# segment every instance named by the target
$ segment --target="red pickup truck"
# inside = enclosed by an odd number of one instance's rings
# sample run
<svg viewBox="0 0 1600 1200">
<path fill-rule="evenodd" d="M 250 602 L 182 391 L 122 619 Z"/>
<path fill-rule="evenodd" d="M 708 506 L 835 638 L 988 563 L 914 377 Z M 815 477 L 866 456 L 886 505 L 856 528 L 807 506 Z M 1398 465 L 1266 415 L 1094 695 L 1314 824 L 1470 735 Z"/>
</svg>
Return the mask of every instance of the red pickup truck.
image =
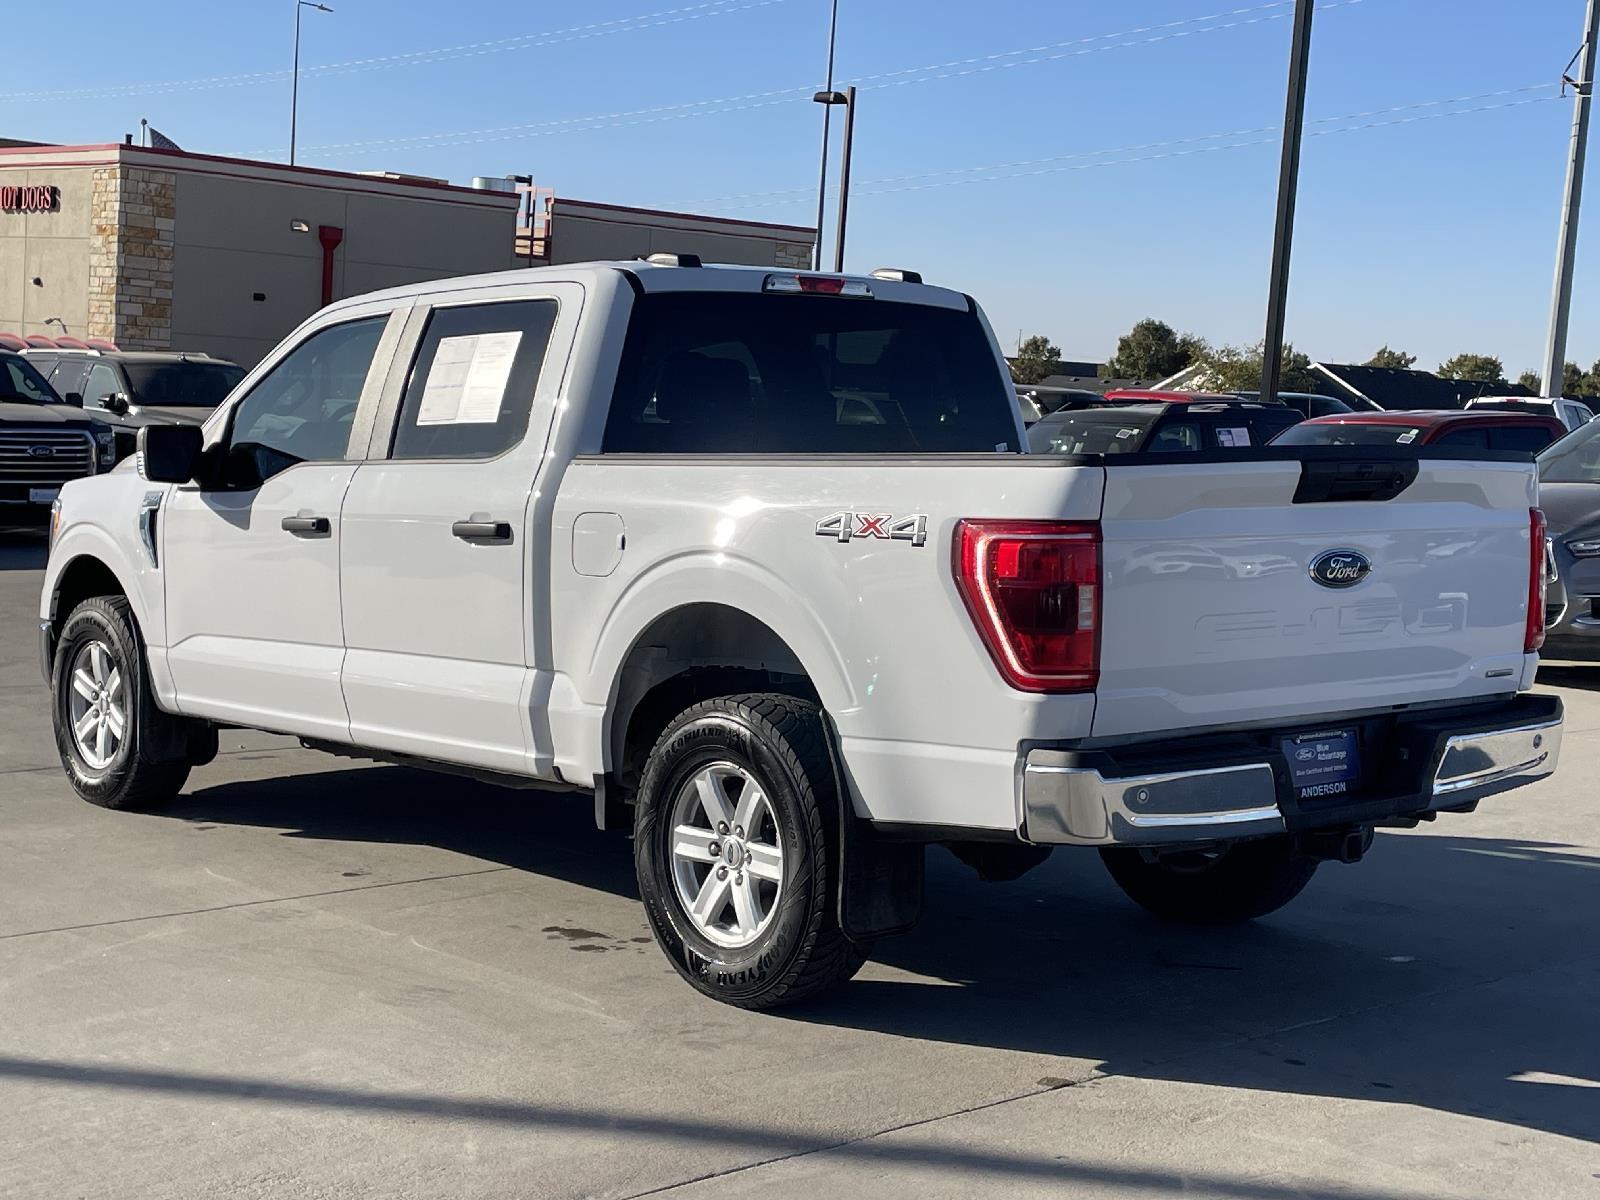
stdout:
<svg viewBox="0 0 1600 1200">
<path fill-rule="evenodd" d="M 1474 410 L 1428 410 L 1361 412 L 1320 417 L 1297 423 L 1273 439 L 1276 445 L 1427 446 L 1536 453 L 1566 433 L 1565 427 L 1555 415 Z"/>
</svg>

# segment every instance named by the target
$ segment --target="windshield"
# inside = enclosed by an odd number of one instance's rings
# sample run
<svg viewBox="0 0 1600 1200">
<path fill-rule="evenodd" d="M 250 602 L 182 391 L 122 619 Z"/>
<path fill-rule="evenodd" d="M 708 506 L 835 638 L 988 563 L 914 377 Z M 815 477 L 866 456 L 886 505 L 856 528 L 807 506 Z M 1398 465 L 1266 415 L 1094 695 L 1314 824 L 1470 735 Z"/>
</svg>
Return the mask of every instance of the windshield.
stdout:
<svg viewBox="0 0 1600 1200">
<path fill-rule="evenodd" d="M 1422 439 L 1424 427 L 1408 424 L 1340 422 L 1327 424 L 1301 423 L 1290 427 L 1272 441 L 1276 445 L 1362 445 L 1371 446 L 1416 444 Z"/>
<path fill-rule="evenodd" d="M 1144 411 L 1115 409 L 1099 409 L 1058 413 L 1045 417 L 1028 430 L 1029 450 L 1034 453 L 1091 454 L 1133 453 L 1139 449 L 1160 414 L 1159 410 Z"/>
<path fill-rule="evenodd" d="M 1538 456 L 1540 482 L 1559 483 L 1600 483 L 1600 423 L 1592 423 L 1569 434 L 1553 444 Z"/>
<path fill-rule="evenodd" d="M 171 362 L 124 362 L 124 368 L 133 392 L 133 401 L 139 405 L 156 406 L 214 408 L 244 376 L 244 369 L 230 363 Z"/>
<path fill-rule="evenodd" d="M 1014 394 L 977 312 L 869 298 L 672 292 L 642 296 L 634 306 L 603 442 L 605 452 L 704 454 L 777 453 L 1019 452 Z"/>
<path fill-rule="evenodd" d="M 60 399 L 43 377 L 30 363 L 18 356 L 6 356 L 0 359 L 0 399 L 41 403 L 62 403 Z"/>
</svg>

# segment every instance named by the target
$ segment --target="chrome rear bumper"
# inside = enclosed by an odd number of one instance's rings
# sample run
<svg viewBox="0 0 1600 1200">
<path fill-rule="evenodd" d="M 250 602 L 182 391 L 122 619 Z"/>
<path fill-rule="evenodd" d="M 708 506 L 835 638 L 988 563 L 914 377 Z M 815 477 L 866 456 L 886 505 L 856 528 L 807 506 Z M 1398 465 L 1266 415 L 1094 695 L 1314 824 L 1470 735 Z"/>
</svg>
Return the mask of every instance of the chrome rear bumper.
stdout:
<svg viewBox="0 0 1600 1200">
<path fill-rule="evenodd" d="M 1186 770 L 1107 775 L 1100 766 L 1082 764 L 1076 752 L 1049 748 L 1029 750 L 1021 771 L 1021 837 L 1038 844 L 1113 845 L 1175 845 L 1280 834 L 1315 821 L 1363 823 L 1403 814 L 1464 807 L 1492 794 L 1535 781 L 1554 772 L 1559 758 L 1564 723 L 1557 706 L 1554 717 L 1492 729 L 1472 728 L 1459 733 L 1426 728 L 1423 735 L 1434 739 L 1420 787 L 1408 787 L 1385 799 L 1356 798 L 1347 806 L 1322 807 L 1308 815 L 1297 808 L 1287 783 L 1287 768 L 1280 756 L 1263 746 L 1246 760 Z"/>
</svg>

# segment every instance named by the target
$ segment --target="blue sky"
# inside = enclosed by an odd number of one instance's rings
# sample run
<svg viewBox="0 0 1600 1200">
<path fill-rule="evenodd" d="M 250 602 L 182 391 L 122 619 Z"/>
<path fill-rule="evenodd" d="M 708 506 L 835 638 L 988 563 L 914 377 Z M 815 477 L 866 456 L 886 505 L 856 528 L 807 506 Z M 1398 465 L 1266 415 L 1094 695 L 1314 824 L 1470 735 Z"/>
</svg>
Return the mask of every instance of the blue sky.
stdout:
<svg viewBox="0 0 1600 1200">
<path fill-rule="evenodd" d="M 1151 314 L 1220 343 L 1260 338 L 1274 198 L 1291 5 L 1252 0 L 841 0 L 837 78 L 861 81 L 848 266 L 905 265 L 978 296 L 1008 348 L 1020 330 L 1048 333 L 1069 357 L 1103 358 L 1132 321 Z M 348 169 L 389 169 L 452 178 L 527 172 L 566 196 L 803 223 L 812 219 L 821 111 L 803 97 L 822 77 L 828 0 L 591 0 L 578 6 L 474 0 L 332 0 L 335 14 L 305 13 L 299 161 Z M 1322 360 L 1362 360 L 1383 342 L 1417 353 L 1426 368 L 1461 350 L 1499 355 L 1512 376 L 1541 358 L 1571 108 L 1553 86 L 1581 36 L 1584 0 L 1324 0 L 1316 19 L 1308 109 L 1313 122 L 1305 146 L 1288 326 L 1291 341 Z M 78 142 L 114 141 L 145 117 L 189 150 L 280 157 L 286 153 L 293 6 L 286 0 L 164 0 L 162 4 L 77 0 L 73 17 L 108 54 L 63 35 L 58 7 L 22 4 L 6 16 L 10 63 L 26 62 L 0 85 L 0 135 Z M 1569 358 L 1600 359 L 1600 198 L 1580 246 Z"/>
</svg>

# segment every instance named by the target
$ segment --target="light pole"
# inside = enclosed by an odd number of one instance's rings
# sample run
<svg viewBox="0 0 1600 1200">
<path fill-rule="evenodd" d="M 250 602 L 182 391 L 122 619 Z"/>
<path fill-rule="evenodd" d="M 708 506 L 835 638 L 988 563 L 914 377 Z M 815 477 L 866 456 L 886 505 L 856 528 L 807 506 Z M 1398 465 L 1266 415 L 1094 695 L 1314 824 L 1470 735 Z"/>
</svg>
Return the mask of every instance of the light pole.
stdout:
<svg viewBox="0 0 1600 1200">
<path fill-rule="evenodd" d="M 840 174 L 840 193 L 838 214 L 836 225 L 835 272 L 842 272 L 843 268 L 849 189 L 853 147 L 853 131 L 856 107 L 856 86 L 850 86 L 844 92 L 824 91 L 816 93 L 813 97 L 813 101 L 827 106 L 843 105 L 846 109 L 843 147 Z M 820 267 L 820 220 L 817 261 Z"/>
<path fill-rule="evenodd" d="M 296 0 L 295 17 L 295 29 L 292 80 L 291 129 L 289 155 L 289 164 L 294 166 L 295 160 L 297 124 L 299 57 L 301 20 L 301 11 L 305 8 L 312 8 L 322 12 L 332 13 L 334 10 L 330 6 L 310 0 Z"/>
<path fill-rule="evenodd" d="M 822 230 L 824 221 L 828 155 L 830 138 L 831 102 L 824 102 L 824 123 L 822 141 L 813 265 L 813 270 L 821 270 L 822 260 Z M 833 94 L 833 82 L 838 6 L 838 0 L 832 0 L 825 89 L 817 95 Z"/>
</svg>

